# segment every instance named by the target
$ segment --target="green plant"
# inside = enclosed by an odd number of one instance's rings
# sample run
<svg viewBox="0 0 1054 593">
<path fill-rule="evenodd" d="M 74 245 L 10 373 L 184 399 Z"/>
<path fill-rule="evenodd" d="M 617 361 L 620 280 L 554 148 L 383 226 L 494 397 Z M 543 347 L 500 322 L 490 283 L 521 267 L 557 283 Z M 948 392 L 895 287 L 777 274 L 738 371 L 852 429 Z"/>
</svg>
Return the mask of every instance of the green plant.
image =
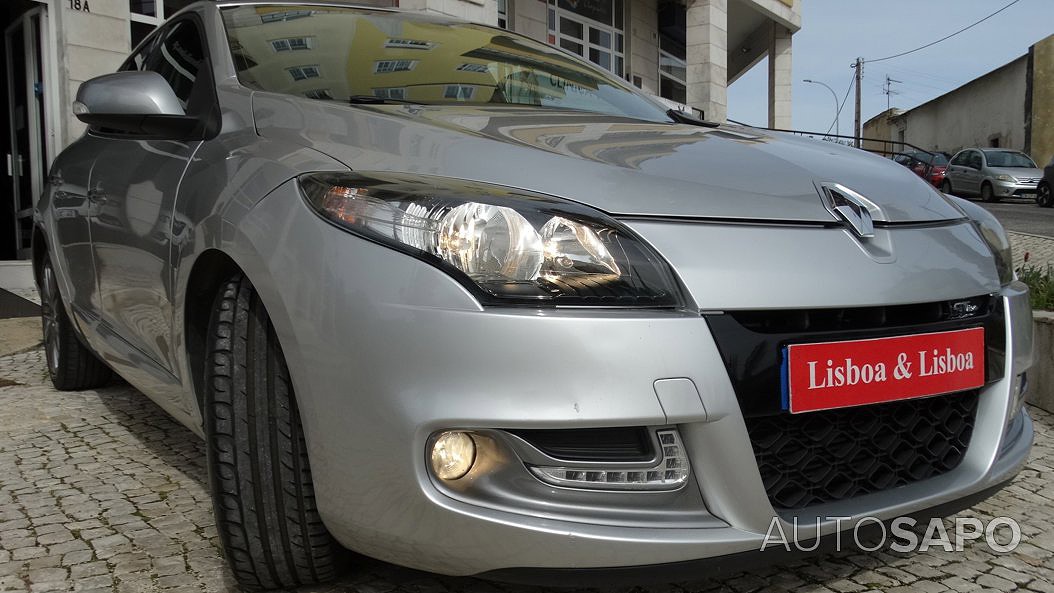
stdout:
<svg viewBox="0 0 1054 593">
<path fill-rule="evenodd" d="M 1032 309 L 1054 310 L 1054 270 L 1048 265 L 1045 269 L 1034 266 L 1024 266 L 1019 271 L 1019 279 L 1029 286 Z"/>
</svg>

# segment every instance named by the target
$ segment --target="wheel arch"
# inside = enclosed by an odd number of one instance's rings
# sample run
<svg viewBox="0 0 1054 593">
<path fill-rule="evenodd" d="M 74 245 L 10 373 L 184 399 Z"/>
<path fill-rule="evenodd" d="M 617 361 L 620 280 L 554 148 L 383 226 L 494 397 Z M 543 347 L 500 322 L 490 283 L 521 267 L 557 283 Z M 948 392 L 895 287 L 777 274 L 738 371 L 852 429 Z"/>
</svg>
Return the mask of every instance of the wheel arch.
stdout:
<svg viewBox="0 0 1054 593">
<path fill-rule="evenodd" d="M 41 285 L 41 271 L 44 258 L 48 250 L 46 236 L 43 229 L 39 224 L 34 224 L 31 241 L 31 262 L 34 278 L 38 287 Z"/>
<path fill-rule="evenodd" d="M 204 379 L 204 367 L 206 354 L 208 350 L 208 328 L 215 300 L 223 283 L 235 274 L 245 274 L 241 267 L 226 253 L 218 249 L 210 249 L 197 256 L 188 277 L 184 300 L 184 316 L 183 323 L 184 341 L 191 386 L 199 412 L 203 413 L 205 388 Z"/>
</svg>

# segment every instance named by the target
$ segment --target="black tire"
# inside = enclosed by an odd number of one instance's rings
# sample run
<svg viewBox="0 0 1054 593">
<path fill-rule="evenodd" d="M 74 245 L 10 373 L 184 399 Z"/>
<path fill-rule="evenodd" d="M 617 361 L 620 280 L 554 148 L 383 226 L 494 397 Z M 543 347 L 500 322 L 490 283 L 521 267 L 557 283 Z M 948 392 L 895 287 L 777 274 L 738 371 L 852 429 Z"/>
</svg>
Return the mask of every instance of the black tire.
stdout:
<svg viewBox="0 0 1054 593">
<path fill-rule="evenodd" d="M 950 180 L 944 179 L 942 183 L 941 190 L 944 193 L 950 195 L 954 195 L 954 192 Z"/>
<path fill-rule="evenodd" d="M 1044 181 L 1039 184 L 1037 188 L 1037 192 L 1036 201 L 1038 206 L 1045 208 L 1049 208 L 1054 206 L 1054 195 L 1052 195 L 1051 185 Z"/>
<path fill-rule="evenodd" d="M 216 299 L 210 322 L 208 356 L 206 365 L 204 414 L 210 484 L 217 526 L 229 564 L 239 584 L 247 590 L 283 589 L 326 582 L 336 577 L 339 548 L 322 523 L 317 511 L 303 432 L 288 371 L 275 331 L 251 283 L 241 275 L 226 282 Z"/>
<path fill-rule="evenodd" d="M 45 253 L 40 270 L 41 314 L 45 351 L 50 379 L 57 390 L 71 391 L 98 388 L 105 385 L 112 378 L 112 370 L 96 357 L 81 341 L 66 311 L 58 286 L 50 256 Z"/>
<path fill-rule="evenodd" d="M 980 195 L 983 202 L 995 203 L 1001 201 L 1000 197 L 995 195 L 993 187 L 988 181 L 982 182 Z"/>
</svg>

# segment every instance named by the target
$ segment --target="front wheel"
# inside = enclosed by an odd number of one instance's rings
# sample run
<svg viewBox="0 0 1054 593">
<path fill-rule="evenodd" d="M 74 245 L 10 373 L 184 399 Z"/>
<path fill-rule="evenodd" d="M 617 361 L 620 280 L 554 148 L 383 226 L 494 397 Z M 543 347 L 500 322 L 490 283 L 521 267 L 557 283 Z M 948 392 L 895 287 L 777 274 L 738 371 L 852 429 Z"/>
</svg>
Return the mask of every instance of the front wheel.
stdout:
<svg viewBox="0 0 1054 593">
<path fill-rule="evenodd" d="M 1036 201 L 1038 206 L 1045 208 L 1049 208 L 1054 206 L 1054 197 L 1052 194 L 1051 186 L 1045 182 L 1038 184 Z"/>
<path fill-rule="evenodd" d="M 990 203 L 999 202 L 1000 198 L 995 195 L 992 185 L 988 182 L 984 182 L 981 187 L 981 197 L 982 201 Z"/>
<path fill-rule="evenodd" d="M 210 484 L 217 525 L 230 567 L 241 587 L 251 590 L 282 589 L 325 582 L 336 577 L 339 548 L 322 523 L 316 507 L 306 444 L 288 370 L 273 326 L 251 283 L 240 275 L 226 282 L 216 299 L 210 322 L 204 414 Z"/>
<path fill-rule="evenodd" d="M 49 255 L 45 254 L 40 270 L 40 286 L 42 329 L 49 376 L 55 388 L 64 391 L 91 389 L 103 386 L 111 379 L 112 371 L 89 350 L 81 342 L 67 313 L 59 290 L 56 275 Z"/>
</svg>

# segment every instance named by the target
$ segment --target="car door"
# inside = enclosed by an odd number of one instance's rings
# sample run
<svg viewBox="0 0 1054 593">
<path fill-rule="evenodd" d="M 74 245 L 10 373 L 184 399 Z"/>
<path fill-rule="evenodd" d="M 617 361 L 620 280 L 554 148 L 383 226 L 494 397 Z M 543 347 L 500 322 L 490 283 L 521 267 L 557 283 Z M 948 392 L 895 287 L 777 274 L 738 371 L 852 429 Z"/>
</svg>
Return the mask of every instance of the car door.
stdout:
<svg viewBox="0 0 1054 593">
<path fill-rule="evenodd" d="M 98 312 L 105 329 L 112 330 L 111 357 L 122 364 L 121 374 L 142 388 L 159 393 L 176 383 L 172 334 L 173 302 L 170 253 L 173 208 L 182 176 L 201 141 L 158 140 L 93 130 L 89 132 L 97 156 L 90 176 L 88 196 L 94 207 L 89 223 L 98 294 Z M 188 15 L 165 25 L 149 39 L 144 50 L 132 56 L 122 69 L 155 70 L 169 82 L 188 115 L 211 108 L 203 102 L 214 101 L 201 27 L 196 16 Z M 208 92 L 201 91 L 202 85 L 211 85 Z"/>
<path fill-rule="evenodd" d="M 965 174 L 967 182 L 967 187 L 970 192 L 976 194 L 980 193 L 980 185 L 983 180 L 983 176 L 982 172 L 984 165 L 983 157 L 980 151 L 972 149 L 969 153 Z"/>
<path fill-rule="evenodd" d="M 949 159 L 949 163 L 946 170 L 945 178 L 952 186 L 955 191 L 959 191 L 958 189 L 961 184 L 961 171 L 964 160 L 964 152 L 958 152 Z"/>
</svg>

